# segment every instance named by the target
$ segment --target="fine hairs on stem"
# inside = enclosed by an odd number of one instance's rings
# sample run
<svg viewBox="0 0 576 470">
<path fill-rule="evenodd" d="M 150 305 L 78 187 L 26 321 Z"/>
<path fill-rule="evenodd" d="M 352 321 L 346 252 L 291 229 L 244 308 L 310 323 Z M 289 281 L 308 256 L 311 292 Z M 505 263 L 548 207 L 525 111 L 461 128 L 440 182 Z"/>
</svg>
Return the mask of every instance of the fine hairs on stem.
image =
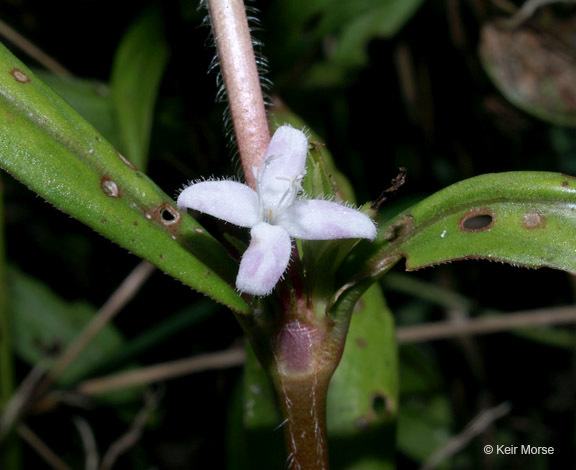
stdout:
<svg viewBox="0 0 576 470">
<path fill-rule="evenodd" d="M 226 128 L 233 127 L 244 174 L 248 185 L 255 188 L 255 181 L 250 167 L 259 167 L 265 154 L 270 138 L 262 86 L 267 87 L 268 82 L 261 78 L 266 66 L 266 60 L 259 54 L 255 54 L 254 50 L 260 48 L 260 43 L 252 41 L 248 20 L 253 24 L 257 24 L 253 11 L 249 9 L 250 17 L 246 13 L 246 8 L 241 0 L 205 0 L 217 53 L 209 69 L 219 69 L 217 81 L 219 91 L 216 99 L 222 101 L 226 93 L 228 108 L 225 114 Z"/>
</svg>

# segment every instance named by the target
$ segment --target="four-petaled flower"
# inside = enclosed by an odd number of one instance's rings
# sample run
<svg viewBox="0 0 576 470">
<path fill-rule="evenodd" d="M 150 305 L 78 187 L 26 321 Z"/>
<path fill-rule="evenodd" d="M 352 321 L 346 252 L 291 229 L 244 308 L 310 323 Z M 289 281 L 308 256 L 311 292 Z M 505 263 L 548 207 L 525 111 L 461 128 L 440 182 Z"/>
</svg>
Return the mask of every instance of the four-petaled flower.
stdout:
<svg viewBox="0 0 576 470">
<path fill-rule="evenodd" d="M 304 175 L 308 146 L 307 138 L 304 133 L 286 125 L 279 128 L 272 137 L 261 168 L 254 169 L 257 187 L 256 191 L 246 185 L 231 180 L 205 181 L 193 184 L 180 193 L 177 203 L 180 210 L 188 208 L 202 212 L 242 227 L 250 228 L 251 241 L 241 260 L 236 286 L 241 292 L 261 296 L 269 294 L 285 272 L 290 260 L 292 245 L 291 238 L 310 240 L 324 240 L 350 238 L 366 238 L 372 240 L 376 237 L 376 227 L 369 217 L 356 210 L 337 203 L 324 200 L 308 199 L 301 195 L 300 183 Z"/>
</svg>

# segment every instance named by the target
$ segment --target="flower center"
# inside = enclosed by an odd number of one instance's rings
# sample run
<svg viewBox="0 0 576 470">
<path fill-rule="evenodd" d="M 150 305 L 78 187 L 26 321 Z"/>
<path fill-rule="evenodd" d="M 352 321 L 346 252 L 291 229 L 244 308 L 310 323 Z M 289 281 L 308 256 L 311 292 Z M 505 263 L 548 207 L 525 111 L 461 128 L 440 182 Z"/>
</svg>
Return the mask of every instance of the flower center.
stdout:
<svg viewBox="0 0 576 470">
<path fill-rule="evenodd" d="M 289 178 L 277 177 L 276 180 L 283 180 L 287 182 L 287 187 L 278 202 L 271 207 L 264 205 L 266 201 L 262 201 L 262 194 L 259 192 L 259 197 L 261 212 L 263 215 L 263 220 L 268 223 L 275 225 L 275 218 L 281 214 L 286 209 L 292 205 L 295 198 L 301 188 L 300 183 L 301 177 L 299 176 L 291 179 Z"/>
<path fill-rule="evenodd" d="M 286 188 L 277 202 L 269 201 L 265 201 L 265 196 L 266 189 L 263 184 L 264 179 L 264 175 L 270 163 L 274 160 L 281 157 L 274 155 L 267 158 L 261 167 L 257 170 L 253 167 L 253 172 L 255 176 L 258 196 L 259 212 L 261 215 L 261 220 L 275 226 L 275 219 L 286 209 L 292 205 L 299 192 L 302 191 L 301 181 L 304 175 L 302 174 L 292 177 L 285 177 L 277 176 L 274 180 L 286 182 Z"/>
</svg>

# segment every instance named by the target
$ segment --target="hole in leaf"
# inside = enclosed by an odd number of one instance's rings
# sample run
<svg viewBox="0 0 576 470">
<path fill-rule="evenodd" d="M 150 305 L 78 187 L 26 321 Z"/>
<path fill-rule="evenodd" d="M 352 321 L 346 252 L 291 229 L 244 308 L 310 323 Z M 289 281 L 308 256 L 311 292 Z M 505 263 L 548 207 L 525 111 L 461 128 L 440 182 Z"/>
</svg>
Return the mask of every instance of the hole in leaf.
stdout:
<svg viewBox="0 0 576 470">
<path fill-rule="evenodd" d="M 173 207 L 167 203 L 163 203 L 159 208 L 157 214 L 159 214 L 161 222 L 165 225 L 169 226 L 176 224 L 180 222 L 181 217 L 178 211 Z"/>
<path fill-rule="evenodd" d="M 372 409 L 377 416 L 382 417 L 386 415 L 388 410 L 387 404 L 387 400 L 385 396 L 379 393 L 375 393 L 372 398 Z"/>
<path fill-rule="evenodd" d="M 162 218 L 165 222 L 171 222 L 175 220 L 175 216 L 169 211 L 170 210 L 164 209 L 161 214 Z"/>
<path fill-rule="evenodd" d="M 475 210 L 470 212 L 464 216 L 460 220 L 460 230 L 470 232 L 477 232 L 487 230 L 493 226 L 495 219 L 495 215 L 492 211 L 484 210 Z"/>
</svg>

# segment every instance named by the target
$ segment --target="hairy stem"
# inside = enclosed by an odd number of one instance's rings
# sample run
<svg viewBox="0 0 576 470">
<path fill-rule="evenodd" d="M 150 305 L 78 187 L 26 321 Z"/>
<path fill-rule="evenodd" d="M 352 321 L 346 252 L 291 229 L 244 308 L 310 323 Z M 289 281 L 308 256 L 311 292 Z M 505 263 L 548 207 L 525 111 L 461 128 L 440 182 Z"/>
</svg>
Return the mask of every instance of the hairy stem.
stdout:
<svg viewBox="0 0 576 470">
<path fill-rule="evenodd" d="M 270 139 L 270 135 L 258 71 L 244 5 L 242 0 L 207 0 L 207 4 L 221 69 L 224 80 L 240 156 L 246 180 L 251 187 L 255 188 L 255 181 L 251 168 L 260 166 L 265 154 Z"/>
<path fill-rule="evenodd" d="M 288 456 L 288 469 L 293 470 L 302 470 L 306 469 L 329 470 L 326 424 L 326 399 L 329 380 L 314 374 L 310 376 L 305 376 L 298 379 L 284 380 L 279 378 L 277 385 L 283 415 L 285 419 L 283 424 Z"/>
<path fill-rule="evenodd" d="M 280 316 L 272 342 L 272 359 L 269 363 L 268 368 L 277 392 L 284 421 L 283 425 L 290 470 L 312 469 L 327 470 L 329 465 L 326 424 L 326 402 L 328 385 L 341 357 L 343 349 L 343 338 L 326 317 L 316 318 L 313 307 L 306 302 L 299 302 L 296 297 L 290 306 L 284 306 L 284 312 Z"/>
</svg>

